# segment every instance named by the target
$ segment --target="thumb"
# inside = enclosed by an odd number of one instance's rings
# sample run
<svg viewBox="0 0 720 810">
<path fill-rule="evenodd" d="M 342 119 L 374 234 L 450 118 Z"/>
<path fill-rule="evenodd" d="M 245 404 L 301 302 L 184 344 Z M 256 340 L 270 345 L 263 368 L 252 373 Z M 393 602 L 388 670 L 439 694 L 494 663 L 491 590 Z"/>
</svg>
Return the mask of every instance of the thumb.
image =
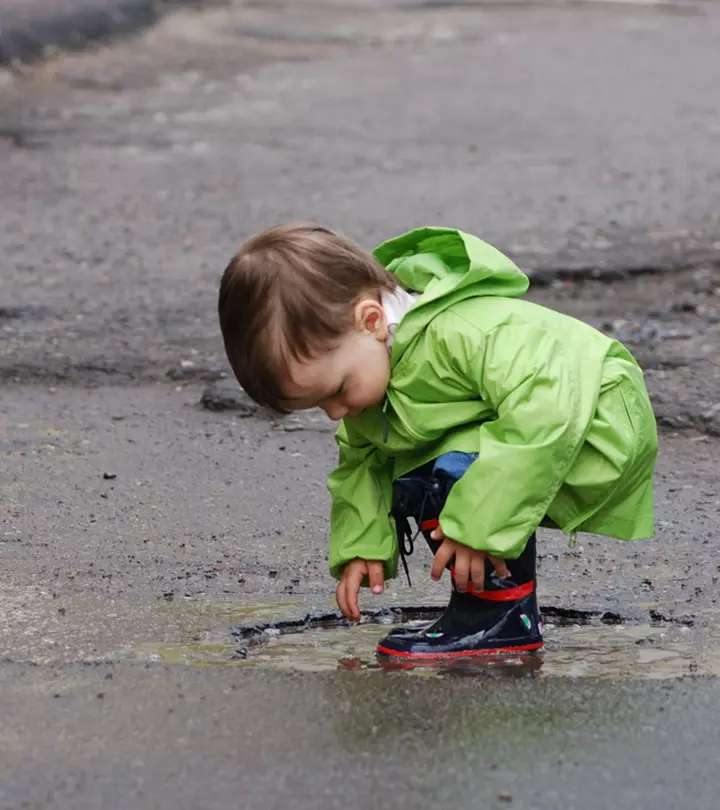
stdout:
<svg viewBox="0 0 720 810">
<path fill-rule="evenodd" d="M 383 563 L 379 561 L 369 561 L 367 562 L 369 585 L 373 594 L 381 594 L 384 589 L 384 584 Z"/>
</svg>

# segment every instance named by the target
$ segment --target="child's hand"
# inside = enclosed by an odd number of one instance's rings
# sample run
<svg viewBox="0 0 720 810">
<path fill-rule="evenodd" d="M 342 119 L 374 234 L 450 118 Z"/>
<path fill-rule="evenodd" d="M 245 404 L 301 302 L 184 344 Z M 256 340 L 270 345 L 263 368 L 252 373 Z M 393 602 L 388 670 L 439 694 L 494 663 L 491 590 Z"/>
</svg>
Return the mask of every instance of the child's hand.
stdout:
<svg viewBox="0 0 720 810">
<path fill-rule="evenodd" d="M 360 613 L 358 605 L 358 596 L 363 579 L 367 576 L 372 594 L 382 594 L 384 587 L 383 562 L 356 558 L 346 565 L 336 589 L 336 599 L 339 609 L 345 617 L 352 621 L 359 621 Z"/>
<path fill-rule="evenodd" d="M 442 544 L 435 555 L 431 575 L 434 580 L 439 580 L 446 566 L 454 556 L 455 560 L 455 570 L 454 574 L 456 590 L 463 593 L 467 591 L 469 578 L 472 578 L 473 590 L 476 594 L 484 589 L 485 575 L 485 559 L 488 558 L 494 567 L 499 578 L 504 579 L 511 575 L 504 560 L 494 557 L 483 551 L 475 550 L 446 537 L 439 525 L 431 534 L 432 540 L 441 540 Z"/>
</svg>

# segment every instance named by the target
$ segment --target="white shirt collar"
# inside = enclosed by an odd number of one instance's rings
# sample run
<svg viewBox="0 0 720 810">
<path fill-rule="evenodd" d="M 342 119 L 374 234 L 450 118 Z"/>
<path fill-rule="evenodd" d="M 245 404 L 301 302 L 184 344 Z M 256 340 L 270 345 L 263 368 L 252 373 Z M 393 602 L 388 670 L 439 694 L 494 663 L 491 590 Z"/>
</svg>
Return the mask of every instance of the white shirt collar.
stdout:
<svg viewBox="0 0 720 810">
<path fill-rule="evenodd" d="M 381 291 L 381 304 L 385 317 L 389 333 L 386 342 L 389 349 L 391 347 L 397 327 L 406 313 L 410 310 L 420 296 L 409 293 L 398 285 L 395 292 Z"/>
</svg>

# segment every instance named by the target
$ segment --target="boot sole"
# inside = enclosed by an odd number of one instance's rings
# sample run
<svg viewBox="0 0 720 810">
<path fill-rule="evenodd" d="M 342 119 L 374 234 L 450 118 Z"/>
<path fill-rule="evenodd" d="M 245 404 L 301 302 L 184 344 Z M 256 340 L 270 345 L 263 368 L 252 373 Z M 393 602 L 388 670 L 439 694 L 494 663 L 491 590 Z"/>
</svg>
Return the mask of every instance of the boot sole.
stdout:
<svg viewBox="0 0 720 810">
<path fill-rule="evenodd" d="M 456 659 L 463 657 L 486 656 L 495 656 L 515 653 L 540 651 L 543 647 L 543 641 L 530 644 L 517 646 L 509 646 L 476 650 L 460 651 L 444 653 L 414 653 L 397 651 L 380 646 L 376 647 L 376 654 L 384 659 L 395 659 L 423 661 Z"/>
</svg>

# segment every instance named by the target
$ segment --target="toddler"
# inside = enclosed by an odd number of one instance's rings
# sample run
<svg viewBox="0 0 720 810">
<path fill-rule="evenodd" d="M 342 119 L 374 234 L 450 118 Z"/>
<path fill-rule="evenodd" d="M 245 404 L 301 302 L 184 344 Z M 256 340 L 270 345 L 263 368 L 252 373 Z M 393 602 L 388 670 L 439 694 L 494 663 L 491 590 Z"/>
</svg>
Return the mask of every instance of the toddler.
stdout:
<svg viewBox="0 0 720 810">
<path fill-rule="evenodd" d="M 394 659 L 426 660 L 540 649 L 542 640 L 535 584 L 536 527 L 547 524 L 570 535 L 583 530 L 630 541 L 653 536 L 653 472 L 657 451 L 656 424 L 640 367 L 622 345 L 583 322 L 522 299 L 530 281 L 506 256 L 474 236 L 449 228 L 425 227 L 381 244 L 371 255 L 328 228 L 286 223 L 255 236 L 240 249 L 223 274 L 219 298 L 219 317 L 227 355 L 238 381 L 256 402 L 281 412 L 319 407 L 340 424 L 336 436 L 340 459 L 328 482 L 332 499 L 329 567 L 337 582 L 337 605 L 348 619 L 359 620 L 358 595 L 363 584 L 377 595 L 413 550 L 414 537 L 422 533 L 435 555 L 430 576 L 438 580 L 447 566 L 453 586 L 447 610 L 435 623 L 419 630 L 393 630 L 378 646 L 378 656 Z"/>
</svg>

